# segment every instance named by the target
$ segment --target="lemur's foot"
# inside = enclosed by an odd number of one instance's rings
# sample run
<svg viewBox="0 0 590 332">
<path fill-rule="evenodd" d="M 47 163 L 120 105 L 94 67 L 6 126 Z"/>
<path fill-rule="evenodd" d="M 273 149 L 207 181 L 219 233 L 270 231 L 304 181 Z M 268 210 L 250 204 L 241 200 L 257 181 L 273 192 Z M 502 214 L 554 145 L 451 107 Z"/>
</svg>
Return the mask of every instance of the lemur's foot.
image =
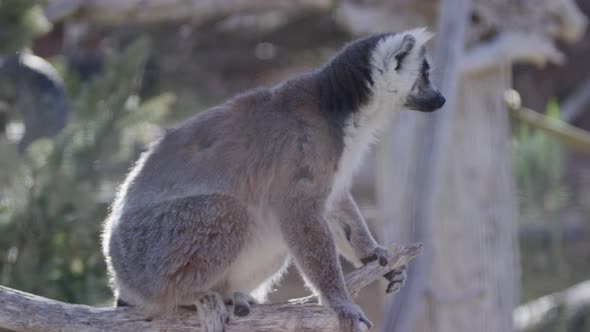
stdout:
<svg viewBox="0 0 590 332">
<path fill-rule="evenodd" d="M 331 305 L 331 309 L 335 312 L 338 317 L 339 321 L 339 331 L 346 332 L 360 332 L 364 329 L 361 328 L 361 323 L 367 328 L 363 330 L 370 330 L 373 324 L 365 315 L 359 306 L 353 303 L 348 303 L 344 302 L 336 305 Z"/>
<path fill-rule="evenodd" d="M 229 305 L 233 305 L 233 313 L 237 316 L 243 317 L 249 314 L 251 309 L 251 305 L 257 304 L 257 301 L 250 295 L 239 292 L 234 292 L 231 298 L 225 300 L 225 303 Z"/>
<path fill-rule="evenodd" d="M 201 324 L 201 331 L 208 332 L 224 332 L 224 325 L 229 319 L 229 315 L 226 307 L 220 295 L 211 291 L 200 297 L 196 304 Z"/>
<path fill-rule="evenodd" d="M 388 285 L 386 289 L 386 293 L 396 293 L 404 286 L 406 277 L 407 276 L 406 271 L 407 267 L 408 266 L 404 265 L 401 267 L 393 270 L 385 274 L 384 276 L 388 281 Z M 373 252 L 372 254 L 368 256 L 361 259 L 362 264 L 366 264 L 374 260 L 378 260 L 380 265 L 385 267 L 388 263 L 387 255 L 388 251 L 385 247 L 378 246 Z"/>
</svg>

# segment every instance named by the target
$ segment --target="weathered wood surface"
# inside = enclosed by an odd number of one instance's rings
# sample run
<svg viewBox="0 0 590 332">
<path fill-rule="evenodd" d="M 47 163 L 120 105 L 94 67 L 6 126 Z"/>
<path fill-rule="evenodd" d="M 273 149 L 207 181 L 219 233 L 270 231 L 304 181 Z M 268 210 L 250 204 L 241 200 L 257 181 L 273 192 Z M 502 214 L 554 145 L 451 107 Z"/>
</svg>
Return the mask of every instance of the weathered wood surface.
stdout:
<svg viewBox="0 0 590 332">
<path fill-rule="evenodd" d="M 436 68 L 432 78 L 447 100 L 443 108 L 435 113 L 425 121 L 421 137 L 418 144 L 417 157 L 415 176 L 412 182 L 415 187 L 411 207 L 411 223 L 414 228 L 410 238 L 415 238 L 430 244 L 434 242 L 434 229 L 435 219 L 438 220 L 437 211 L 439 196 L 442 192 L 444 179 L 441 175 L 451 137 L 452 121 L 455 110 L 455 102 L 459 84 L 460 70 L 460 63 L 464 52 L 471 2 L 470 0 L 442 0 L 439 4 L 439 14 L 436 45 L 434 52 L 434 67 Z M 401 297 L 394 302 L 390 308 L 390 312 L 396 314 L 389 317 L 385 330 L 390 331 L 408 332 L 415 331 L 415 322 L 423 303 L 424 296 L 429 288 L 429 278 L 434 256 L 433 247 L 429 246 L 425 254 L 417 260 L 410 270 L 415 274 L 413 279 L 409 280 L 407 288 L 402 291 Z M 396 183 L 389 183 L 384 185 L 395 187 Z"/>
<path fill-rule="evenodd" d="M 587 320 L 590 315 L 590 280 L 588 280 L 573 286 L 563 291 L 547 295 L 521 305 L 514 312 L 514 324 L 517 331 L 526 332 L 565 331 L 587 331 L 588 325 Z"/>
<path fill-rule="evenodd" d="M 87 332 L 110 331 L 114 332 L 133 331 L 187 331 L 196 332 L 199 325 L 198 316 L 194 311 L 183 310 L 170 317 L 153 319 L 149 321 L 139 312 L 131 308 L 98 308 L 90 306 L 64 303 L 0 286 L 0 327 L 18 332 Z M 247 317 L 231 317 L 225 328 L 226 332 L 274 331 L 278 332 L 303 331 L 339 331 L 337 317 L 327 308 L 310 301 L 304 303 L 261 304 L 254 307 Z M 405 247 L 393 247 L 389 256 L 389 263 L 385 266 L 380 266 L 376 260 L 346 275 L 346 283 L 351 295 L 357 294 L 362 288 L 379 279 L 387 272 L 410 262 L 422 251 L 422 246 L 417 244 Z"/>
<path fill-rule="evenodd" d="M 262 0 L 218 0 L 214 1 L 194 0 L 49 0 L 44 12 L 50 21 L 60 21 L 66 19 L 76 19 L 111 24 L 146 23 L 187 20 L 194 23 L 204 21 L 212 17 L 229 15 L 234 13 L 273 10 L 287 10 L 313 8 L 325 8 L 331 5 L 332 1 L 328 0 L 276 0 L 272 1 Z"/>
<path fill-rule="evenodd" d="M 590 133 L 584 130 L 578 128 L 558 119 L 551 119 L 533 110 L 526 108 L 511 108 L 511 115 L 536 129 L 541 130 L 549 136 L 557 140 L 561 143 L 581 153 L 590 155 Z"/>
<path fill-rule="evenodd" d="M 404 114 L 396 119 L 394 133 L 380 148 L 377 160 L 379 169 L 378 198 L 382 216 L 396 216 L 397 227 L 389 227 L 388 236 L 398 241 L 423 241 L 429 249 L 411 267 L 412 278 L 388 310 L 387 318 L 391 323 L 381 331 L 441 332 L 452 331 L 512 331 L 512 310 L 518 302 L 518 251 L 516 239 L 516 211 L 511 167 L 510 134 L 507 108 L 502 99 L 503 92 L 510 87 L 511 76 L 510 67 L 515 62 L 533 63 L 540 66 L 564 62 L 564 57 L 554 44 L 555 39 L 574 41 L 583 34 L 588 21 L 571 0 L 521 1 L 499 0 L 485 1 L 473 0 L 469 18 L 465 52 L 460 62 L 460 84 L 457 96 L 446 96 L 455 100 L 450 138 L 443 142 L 434 139 L 434 152 L 443 154 L 444 162 L 432 163 L 416 155 L 423 137 L 432 134 L 420 115 L 416 120 Z M 426 189 L 420 180 L 440 189 L 436 205 L 436 222 L 430 225 L 416 224 L 411 207 L 417 207 L 418 213 L 429 213 L 430 199 L 424 192 L 438 190 Z M 373 11 L 386 18 L 384 22 L 398 22 L 397 16 L 403 15 L 391 5 L 389 15 L 381 9 Z M 464 13 L 456 6 L 443 6 L 455 15 L 454 20 L 465 19 Z M 420 276 L 426 270 L 422 262 L 432 260 L 430 274 L 425 282 Z M 439 175 L 425 177 L 420 169 L 431 166 Z M 445 47 L 450 47 L 442 30 L 437 28 L 437 37 Z M 441 11 L 423 10 L 415 10 L 428 18 Z M 435 61 L 433 73 L 450 69 Z M 412 291 L 419 296 L 417 310 L 412 299 Z M 427 285 L 427 292 L 419 291 L 421 283 Z M 364 21 L 373 21 L 367 14 Z"/>
<path fill-rule="evenodd" d="M 467 331 L 490 332 L 513 332 L 512 313 L 518 302 L 519 290 L 519 275 L 515 194 L 512 174 L 510 129 L 507 110 L 501 94 L 506 90 L 510 81 L 510 70 L 506 66 L 495 70 L 462 79 L 453 120 L 452 137 L 446 148 L 447 160 L 443 167 L 441 178 L 443 182 L 437 210 L 437 220 L 433 231 L 436 236 L 433 244 L 434 262 L 429 280 L 429 290 L 425 299 L 425 316 L 431 319 L 417 322 L 420 326 L 411 332 L 451 332 Z"/>
</svg>

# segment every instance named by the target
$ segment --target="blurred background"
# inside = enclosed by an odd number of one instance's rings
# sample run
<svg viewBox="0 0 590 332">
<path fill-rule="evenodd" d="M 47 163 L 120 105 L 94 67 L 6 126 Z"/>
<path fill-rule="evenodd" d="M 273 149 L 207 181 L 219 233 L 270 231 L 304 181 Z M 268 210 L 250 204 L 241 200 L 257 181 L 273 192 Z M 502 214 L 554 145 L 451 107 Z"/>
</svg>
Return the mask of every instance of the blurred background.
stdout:
<svg viewBox="0 0 590 332">
<path fill-rule="evenodd" d="M 262 85 L 269 86 L 320 65 L 348 41 L 367 34 L 426 26 L 437 33 L 430 46 L 434 62 L 433 77 L 449 99 L 446 108 L 432 116 L 406 111 L 397 113 L 390 130 L 375 148 L 355 180 L 354 194 L 377 239 L 383 244 L 424 242 L 426 252 L 412 264 L 405 289 L 395 296 L 385 296 L 385 282 L 364 289 L 357 301 L 375 324 L 374 331 L 412 332 L 537 331 L 574 332 L 590 331 L 590 35 L 585 34 L 590 0 L 369 0 L 220 0 L 216 1 L 132 0 L 107 1 L 33 0 L 1 0 L 0 5 L 0 284 L 62 301 L 102 306 L 112 304 L 99 239 L 100 227 L 119 184 L 141 151 L 166 128 L 245 90 Z M 273 303 L 308 294 L 294 268 L 271 296 Z"/>
</svg>

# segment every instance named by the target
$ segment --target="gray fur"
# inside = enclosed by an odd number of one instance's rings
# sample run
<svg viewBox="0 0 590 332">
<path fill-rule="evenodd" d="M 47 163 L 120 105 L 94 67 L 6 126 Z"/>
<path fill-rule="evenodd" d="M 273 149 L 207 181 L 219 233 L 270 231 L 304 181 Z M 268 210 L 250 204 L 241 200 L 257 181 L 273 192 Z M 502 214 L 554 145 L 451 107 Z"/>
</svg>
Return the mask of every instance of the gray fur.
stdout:
<svg viewBox="0 0 590 332">
<path fill-rule="evenodd" d="M 388 71 L 372 69 L 365 66 L 382 62 L 380 55 L 389 56 L 399 48 L 400 37 L 390 34 L 365 39 L 347 48 L 322 70 L 295 78 L 270 89 L 259 89 L 239 96 L 192 118 L 170 130 L 144 153 L 121 187 L 105 225 L 103 246 L 116 296 L 123 303 L 144 308 L 151 314 L 158 314 L 183 305 L 203 306 L 202 299 L 218 293 L 226 303 L 233 303 L 239 314 L 247 314 L 251 300 L 246 293 L 261 301 L 292 260 L 323 303 L 334 310 L 341 320 L 343 331 L 359 331 L 359 322 L 371 326 L 361 309 L 352 302 L 347 291 L 338 258 L 337 248 L 356 265 L 374 259 L 383 260 L 385 251 L 372 237 L 348 189 L 354 168 L 347 165 L 347 161 L 361 156 L 370 142 L 377 123 L 402 106 L 419 74 L 417 62 L 425 56 L 405 48 L 404 69 L 398 74 L 402 83 Z M 324 109 L 322 105 L 337 105 L 338 94 L 360 86 L 368 87 L 346 103 L 347 110 Z M 363 63 L 362 70 L 355 70 L 356 60 Z M 337 84 L 340 76 L 346 77 L 346 84 Z M 393 93 L 384 91 L 392 86 L 396 89 Z M 419 37 L 426 32 L 410 32 Z M 221 322 L 226 314 L 220 310 Z M 394 109 L 382 109 L 384 104 Z"/>
</svg>

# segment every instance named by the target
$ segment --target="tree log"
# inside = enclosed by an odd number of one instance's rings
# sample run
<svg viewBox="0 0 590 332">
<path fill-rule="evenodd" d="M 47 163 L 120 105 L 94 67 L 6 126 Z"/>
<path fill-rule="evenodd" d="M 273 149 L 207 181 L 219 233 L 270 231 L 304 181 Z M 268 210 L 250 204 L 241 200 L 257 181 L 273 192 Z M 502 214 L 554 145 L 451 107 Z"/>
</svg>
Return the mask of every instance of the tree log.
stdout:
<svg viewBox="0 0 590 332">
<path fill-rule="evenodd" d="M 434 237 L 433 232 L 435 221 L 438 217 L 436 212 L 439 196 L 442 192 L 443 185 L 442 169 L 451 137 L 452 122 L 459 82 L 460 64 L 463 55 L 471 4 L 471 0 L 444 0 L 439 2 L 438 37 L 434 55 L 434 63 L 436 68 L 440 68 L 433 77 L 447 101 L 443 108 L 433 114 L 430 120 L 426 122 L 423 131 L 423 136 L 419 144 L 417 154 L 418 161 L 413 184 L 417 187 L 412 201 L 420 203 L 411 204 L 412 222 L 415 228 L 412 237 L 418 238 L 427 243 L 434 243 Z M 431 247 L 416 263 L 410 270 L 415 272 L 415 278 L 409 280 L 407 288 L 402 291 L 402 297 L 389 307 L 390 316 L 384 331 L 415 332 L 415 322 L 424 303 L 424 296 L 429 288 L 429 278 L 434 255 Z"/>
<path fill-rule="evenodd" d="M 547 295 L 519 306 L 514 312 L 514 323 L 517 331 L 527 332 L 558 331 L 586 331 L 587 326 L 585 322 L 586 318 L 590 315 L 590 280 L 573 286 L 563 291 Z"/>
<path fill-rule="evenodd" d="M 50 21 L 55 22 L 70 18 L 77 18 L 82 20 L 110 24 L 147 23 L 154 23 L 168 21 L 190 20 L 192 22 L 200 22 L 212 17 L 245 12 L 273 10 L 282 9 L 280 10 L 315 8 L 327 8 L 332 4 L 332 0 L 277 0 L 273 1 L 259 0 L 219 0 L 215 1 L 193 0 L 68 0 L 50 0 L 44 11 Z"/>
<path fill-rule="evenodd" d="M 57 331 L 61 332 L 130 331 L 198 331 L 199 321 L 194 311 L 183 309 L 172 315 L 149 320 L 140 312 L 132 307 L 102 308 L 60 302 L 5 287 L 0 286 L 0 327 L 17 332 L 48 332 Z M 260 304 L 254 307 L 247 317 L 231 317 L 224 329 L 228 332 L 275 331 L 281 332 L 294 331 L 339 331 L 337 317 L 326 307 L 309 301 L 305 303 Z M 376 260 L 346 275 L 346 283 L 351 295 L 357 294 L 362 288 L 379 279 L 387 272 L 408 263 L 422 251 L 422 244 L 417 244 L 405 247 L 393 246 L 388 257 L 389 263 L 385 266 L 380 266 Z"/>
</svg>

